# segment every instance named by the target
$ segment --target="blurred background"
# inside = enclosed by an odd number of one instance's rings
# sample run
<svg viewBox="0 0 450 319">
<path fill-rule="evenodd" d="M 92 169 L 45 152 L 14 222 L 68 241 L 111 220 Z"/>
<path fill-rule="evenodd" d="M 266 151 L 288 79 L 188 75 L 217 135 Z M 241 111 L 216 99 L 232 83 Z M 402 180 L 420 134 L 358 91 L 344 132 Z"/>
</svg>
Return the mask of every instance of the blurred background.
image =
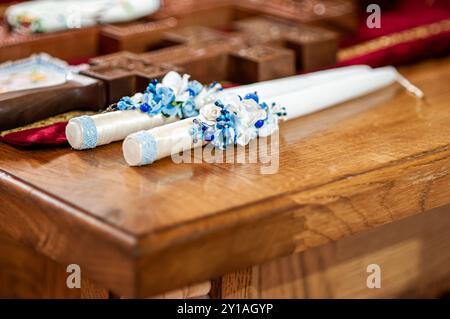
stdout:
<svg viewBox="0 0 450 319">
<path fill-rule="evenodd" d="M 122 97 L 143 91 L 152 78 L 161 78 L 169 69 L 188 73 L 201 82 L 221 81 L 224 87 L 267 80 L 339 66 L 365 64 L 375 67 L 390 65 L 398 66 L 447 55 L 450 51 L 450 0 L 399 0 L 395 1 L 337 0 L 131 0 L 60 0 L 10 1 L 0 0 L 0 88 L 0 133 L 0 140 L 10 144 L 24 146 L 67 145 L 64 130 L 67 120 L 81 112 L 95 112 L 105 108 Z M 85 81 L 69 81 L 50 100 L 46 91 L 51 88 L 48 74 L 36 72 L 36 65 L 42 65 L 44 60 L 53 65 L 67 65 L 67 70 L 76 71 Z M 8 61 L 33 66 L 23 68 L 23 76 L 12 80 Z M 49 54 L 45 58 L 22 60 L 39 53 Z M 29 89 L 41 88 L 31 99 Z M 51 134 L 46 131 L 50 125 Z"/>
<path fill-rule="evenodd" d="M 268 16 L 291 22 L 323 27 L 339 34 L 339 46 L 342 50 L 338 53 L 337 64 L 342 65 L 357 63 L 365 63 L 375 66 L 407 63 L 439 55 L 448 54 L 450 47 L 450 32 L 449 28 L 450 10 L 450 1 L 442 0 L 398 0 L 394 1 L 382 0 L 375 1 L 361 0 L 244 0 L 240 1 L 206 0 L 122 0 L 118 1 L 104 0 L 67 0 L 53 1 L 61 5 L 52 6 L 46 1 L 16 1 L 0 0 L 0 12 L 3 22 L 0 28 L 0 61 L 4 61 L 26 57 L 33 53 L 42 51 L 75 64 L 88 61 L 94 56 L 124 49 L 135 51 L 146 51 L 162 46 L 160 33 L 178 27 L 199 25 L 229 32 L 234 30 L 233 24 L 238 20 L 254 16 Z M 49 38 L 45 44 L 19 45 L 27 34 L 49 34 L 64 30 L 63 21 L 71 27 L 92 26 L 97 23 L 102 25 L 88 31 L 74 33 L 72 37 L 53 34 L 53 39 Z M 371 13 L 366 11 L 371 4 L 377 4 L 381 11 L 381 27 L 371 28 L 367 27 L 367 20 Z M 131 41 L 144 42 L 132 47 L 118 41 L 126 32 Z M 14 10 L 10 7 L 18 3 L 25 4 L 34 3 L 34 6 L 24 7 Z M 64 44 L 70 47 L 74 37 L 79 45 L 71 50 L 64 49 Z M 114 14 L 101 7 L 106 4 L 107 7 L 117 6 Z M 125 28 L 132 26 L 140 30 L 134 30 L 140 37 Z M 82 19 L 76 18 L 77 13 L 83 15 Z M 37 6 L 38 2 L 42 3 L 42 10 Z M 76 7 L 77 2 L 81 4 L 81 9 Z M 92 10 L 85 9 L 92 5 Z M 123 8 L 123 15 L 118 11 Z"/>
</svg>

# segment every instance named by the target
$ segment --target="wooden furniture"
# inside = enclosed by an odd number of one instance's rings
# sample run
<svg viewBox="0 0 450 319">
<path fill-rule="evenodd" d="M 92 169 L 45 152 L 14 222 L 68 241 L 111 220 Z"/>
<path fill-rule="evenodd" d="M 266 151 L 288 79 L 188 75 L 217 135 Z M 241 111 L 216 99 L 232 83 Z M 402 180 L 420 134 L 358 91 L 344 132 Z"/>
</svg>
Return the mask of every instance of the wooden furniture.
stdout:
<svg viewBox="0 0 450 319">
<path fill-rule="evenodd" d="M 305 27 L 305 25 L 318 27 L 321 33 L 327 34 L 327 30 L 343 33 L 343 29 L 355 31 L 357 24 L 356 9 L 354 5 L 348 1 L 297 1 L 299 11 L 291 4 L 296 2 L 289 1 L 279 1 L 275 3 L 266 0 L 248 1 L 212 1 L 205 0 L 185 2 L 174 0 L 172 5 L 167 5 L 148 19 L 148 21 L 135 22 L 118 25 L 108 25 L 103 27 L 100 36 L 100 47 L 102 53 L 107 53 L 125 50 L 137 53 L 151 51 L 164 45 L 164 34 L 182 28 L 200 26 L 229 32 L 236 31 L 238 21 L 249 19 L 265 19 L 276 20 L 294 27 Z M 261 32 L 255 33 L 251 35 L 256 39 L 273 34 L 273 30 L 267 28 Z M 323 14 L 318 15 L 313 12 L 315 6 L 324 8 Z M 309 5 L 309 9 L 301 8 L 302 4 Z M 287 33 L 287 29 L 277 31 L 279 33 Z M 277 38 L 281 38 L 283 34 L 277 34 Z"/>
<path fill-rule="evenodd" d="M 56 57 L 67 60 L 81 60 L 101 54 L 111 53 L 124 50 L 140 53 L 157 49 L 159 45 L 164 32 L 175 30 L 180 27 L 199 25 L 213 28 L 230 29 L 234 21 L 249 17 L 274 17 L 295 24 L 305 24 L 322 27 L 341 32 L 355 31 L 357 25 L 356 8 L 352 1 L 348 0 L 305 1 L 231 0 L 209 0 L 183 1 L 172 0 L 154 14 L 132 22 L 102 25 L 90 27 L 43 34 L 19 34 L 11 31 L 5 23 L 0 23 L 0 62 L 27 57 L 35 52 L 45 52 Z M 0 8 L 0 18 L 7 6 L 3 4 Z"/>
<path fill-rule="evenodd" d="M 63 84 L 57 86 L 9 92 L 0 94 L 0 131 L 15 128 L 48 118 L 52 116 L 75 110 L 87 110 L 98 111 L 105 108 L 106 102 L 106 91 L 104 82 L 88 76 L 77 74 L 73 74 L 70 80 Z"/>
<path fill-rule="evenodd" d="M 83 74 L 105 81 L 110 93 L 109 98 L 111 104 L 119 98 L 145 89 L 151 78 L 161 78 L 170 68 L 188 73 L 196 80 L 206 82 L 225 80 L 240 84 L 256 82 L 293 75 L 297 71 L 309 71 L 336 65 L 337 37 L 335 33 L 319 28 L 302 25 L 301 26 L 266 18 L 250 18 L 238 20 L 233 24 L 234 32 L 224 32 L 201 26 L 189 26 L 161 33 L 158 49 L 143 53 L 132 46 L 121 45 L 123 51 L 90 59 L 91 68 Z"/>
<path fill-rule="evenodd" d="M 3 62 L 28 57 L 33 54 L 44 52 L 56 57 L 67 60 L 86 58 L 92 56 L 97 55 L 99 51 L 99 45 L 100 27 L 96 26 L 44 34 L 20 34 L 11 32 L 5 24 L 0 24 L 0 62 Z"/>
<path fill-rule="evenodd" d="M 216 81 L 230 81 L 236 84 L 250 83 L 294 75 L 296 70 L 305 71 L 333 66 L 336 60 L 337 44 L 336 34 L 316 27 L 294 25 L 276 20 L 264 18 L 241 19 L 235 23 L 235 32 L 227 33 L 200 26 L 187 27 L 162 33 L 161 40 L 162 48 L 139 54 L 126 51 L 122 51 L 90 59 L 91 67 L 69 83 L 54 87 L 0 94 L 0 130 L 19 127 L 67 111 L 83 109 L 99 110 L 117 102 L 122 96 L 129 96 L 145 90 L 152 79 L 160 79 L 170 70 L 189 73 L 192 78 L 205 83 Z M 48 92 L 58 92 L 58 94 L 48 94 Z"/>
<path fill-rule="evenodd" d="M 175 164 L 168 158 L 146 167 L 130 168 L 125 164 L 119 143 L 81 152 L 63 148 L 24 150 L 0 144 L 0 231 L 5 249 L 0 249 L 0 265 L 2 279 L 1 296 L 12 296 L 48 295 L 91 296 L 89 292 L 61 292 L 55 272 L 73 263 L 80 265 L 87 290 L 105 298 L 105 290 L 122 297 L 147 297 L 213 279 L 212 297 L 400 297 L 432 292 L 434 297 L 450 286 L 449 218 L 448 206 L 434 212 L 430 210 L 450 203 L 450 115 L 448 111 L 450 71 L 450 57 L 401 68 L 401 72 L 426 93 L 426 100 L 418 100 L 396 85 L 342 105 L 282 124 L 279 139 L 279 162 L 275 156 L 269 165 L 278 169 L 275 174 L 262 175 L 260 169 L 268 164 L 209 164 L 205 163 Z M 379 264 L 382 272 L 382 288 L 370 290 L 365 285 L 367 264 Z M 35 273 L 30 270 L 36 263 L 42 271 Z M 32 278 L 43 278 L 43 272 L 48 280 L 30 282 Z"/>
<path fill-rule="evenodd" d="M 419 298 L 443 298 L 450 289 L 450 253 L 442 253 L 450 251 L 450 206 L 446 205 L 414 216 L 321 246 L 273 260 L 265 263 L 227 274 L 214 281 L 211 295 L 215 298 Z M 367 267 L 374 264 L 379 265 L 381 272 L 381 289 L 368 289 L 367 284 L 368 273 Z"/>
</svg>

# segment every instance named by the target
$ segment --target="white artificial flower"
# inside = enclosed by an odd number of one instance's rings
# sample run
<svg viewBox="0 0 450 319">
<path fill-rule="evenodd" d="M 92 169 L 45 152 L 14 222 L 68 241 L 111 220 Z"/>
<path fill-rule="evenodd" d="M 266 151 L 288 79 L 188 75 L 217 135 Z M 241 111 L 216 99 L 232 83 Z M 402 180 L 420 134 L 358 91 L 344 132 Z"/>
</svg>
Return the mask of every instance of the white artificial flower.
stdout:
<svg viewBox="0 0 450 319">
<path fill-rule="evenodd" d="M 195 104 L 197 110 L 201 109 L 207 102 L 208 104 L 207 100 L 208 90 L 204 87 L 197 96 L 196 96 L 194 100 Z"/>
<path fill-rule="evenodd" d="M 258 131 L 258 135 L 261 137 L 266 137 L 272 135 L 279 127 L 278 121 L 278 117 L 276 116 L 270 116 L 268 120 L 265 122 L 264 126 L 259 129 Z"/>
<path fill-rule="evenodd" d="M 276 113 L 283 113 L 283 109 L 281 105 L 277 103 L 273 106 L 272 105 L 271 112 L 275 114 Z"/>
<path fill-rule="evenodd" d="M 236 129 L 237 133 L 236 141 L 239 145 L 243 146 L 247 145 L 250 141 L 251 140 L 257 137 L 257 131 L 254 127 L 250 127 L 242 126 L 238 125 Z"/>
<path fill-rule="evenodd" d="M 242 105 L 241 101 L 238 95 L 234 93 L 229 93 L 223 92 L 225 93 L 221 93 L 218 97 L 218 100 L 232 112 L 236 113 L 238 116 L 241 110 L 242 106 Z"/>
<path fill-rule="evenodd" d="M 214 101 L 216 96 L 216 94 L 215 90 L 209 89 L 205 87 L 203 87 L 203 88 L 197 96 L 196 96 L 194 102 L 195 100 L 196 109 L 198 110 L 202 108 L 204 106 Z"/>
<path fill-rule="evenodd" d="M 217 92 L 223 87 L 218 83 L 217 83 L 211 87 L 204 86 L 197 96 L 195 98 L 195 102 L 196 108 L 197 110 L 201 109 L 204 105 L 206 105 L 215 101 L 217 97 Z"/>
<path fill-rule="evenodd" d="M 257 102 L 253 99 L 243 99 L 242 102 L 243 106 L 247 112 L 251 112 L 257 109 L 261 109 L 260 108 Z"/>
<path fill-rule="evenodd" d="M 200 109 L 200 114 L 201 120 L 210 125 L 214 124 L 218 116 L 219 117 L 221 113 L 221 108 L 212 103 L 209 103 Z"/>
<path fill-rule="evenodd" d="M 136 105 L 137 104 L 141 104 L 143 99 L 143 94 L 141 93 L 138 93 L 134 94 L 131 98 L 132 103 Z"/>
<path fill-rule="evenodd" d="M 238 115 L 241 120 L 242 124 L 248 127 L 253 127 L 258 120 L 264 120 L 266 117 L 266 111 L 260 108 L 260 107 L 257 102 L 252 99 L 244 99 L 241 103 L 241 109 L 239 114 Z"/>
<path fill-rule="evenodd" d="M 249 113 L 249 124 L 250 126 L 254 126 L 259 120 L 265 120 L 267 115 L 265 110 L 260 109 L 250 112 Z"/>
<path fill-rule="evenodd" d="M 178 95 L 176 95 L 176 101 L 183 102 L 184 102 L 189 99 L 190 95 L 188 91 L 184 91 L 184 92 Z"/>
<path fill-rule="evenodd" d="M 180 97 L 187 91 L 190 75 L 186 74 L 182 76 L 178 73 L 174 71 L 169 71 L 164 77 L 161 82 L 161 85 L 164 86 L 171 88 L 174 92 L 176 97 Z"/>
</svg>

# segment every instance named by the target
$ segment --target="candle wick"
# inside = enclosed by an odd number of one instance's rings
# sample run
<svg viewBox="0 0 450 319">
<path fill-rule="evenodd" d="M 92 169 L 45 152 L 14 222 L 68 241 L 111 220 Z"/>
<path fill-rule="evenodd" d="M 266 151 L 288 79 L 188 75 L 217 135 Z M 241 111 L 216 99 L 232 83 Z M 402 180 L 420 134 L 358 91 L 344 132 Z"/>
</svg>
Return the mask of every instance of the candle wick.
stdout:
<svg viewBox="0 0 450 319">
<path fill-rule="evenodd" d="M 402 75 L 399 72 L 397 78 L 398 83 L 404 87 L 407 91 L 415 95 L 417 98 L 422 99 L 424 98 L 424 94 L 422 90 L 421 90 Z"/>
</svg>

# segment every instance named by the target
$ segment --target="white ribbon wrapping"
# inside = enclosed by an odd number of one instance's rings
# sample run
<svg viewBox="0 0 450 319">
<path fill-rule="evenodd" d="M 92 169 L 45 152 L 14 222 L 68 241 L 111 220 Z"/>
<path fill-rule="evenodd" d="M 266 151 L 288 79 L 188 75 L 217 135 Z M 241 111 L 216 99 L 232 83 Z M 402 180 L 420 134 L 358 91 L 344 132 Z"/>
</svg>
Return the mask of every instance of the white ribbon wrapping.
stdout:
<svg viewBox="0 0 450 319">
<path fill-rule="evenodd" d="M 155 116 L 151 116 L 138 110 L 128 110 L 124 111 L 117 111 L 99 114 L 92 116 L 84 116 L 70 120 L 66 128 L 66 137 L 72 147 L 77 150 L 94 148 L 99 145 L 105 145 L 115 141 L 122 140 L 130 134 L 140 130 L 145 130 L 174 122 L 178 119 L 175 117 L 165 117 L 160 114 Z"/>
<path fill-rule="evenodd" d="M 189 118 L 167 125 L 154 128 L 150 130 L 138 132 L 130 135 L 126 138 L 123 144 L 123 152 L 126 162 L 131 166 L 138 166 L 148 164 L 156 160 L 193 148 L 206 144 L 202 140 L 194 144 L 190 129 L 192 125 L 193 118 Z"/>
</svg>

